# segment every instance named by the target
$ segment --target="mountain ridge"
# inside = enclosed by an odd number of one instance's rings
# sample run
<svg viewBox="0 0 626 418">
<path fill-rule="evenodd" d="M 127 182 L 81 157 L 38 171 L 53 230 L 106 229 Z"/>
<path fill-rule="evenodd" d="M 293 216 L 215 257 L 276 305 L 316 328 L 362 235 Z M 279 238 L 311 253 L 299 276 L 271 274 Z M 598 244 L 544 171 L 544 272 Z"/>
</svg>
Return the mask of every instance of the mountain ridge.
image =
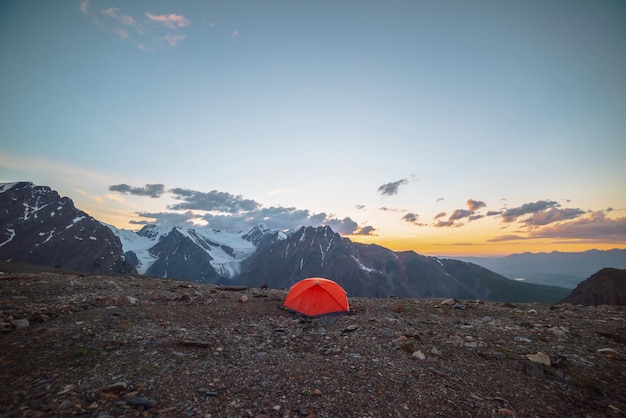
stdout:
<svg viewBox="0 0 626 418">
<path fill-rule="evenodd" d="M 22 248 L 37 245 L 36 237 L 47 236 L 50 247 L 61 253 L 67 245 L 66 236 L 48 231 L 71 230 L 79 214 L 85 230 L 94 232 L 82 239 L 76 239 L 79 244 L 86 239 L 92 244 L 87 255 L 74 245 L 64 256 L 81 259 L 53 263 L 53 267 L 90 271 L 93 254 L 105 254 L 118 263 L 110 265 L 107 273 L 130 273 L 216 284 L 238 284 L 258 287 L 265 286 L 285 288 L 306 277 L 328 277 L 340 283 L 350 294 L 367 297 L 443 297 L 516 301 L 556 301 L 566 296 L 567 289 L 544 287 L 540 291 L 532 284 L 517 284 L 498 274 L 469 263 L 447 261 L 410 252 L 397 253 L 378 245 L 355 243 L 333 231 L 329 226 L 305 227 L 285 232 L 271 229 L 261 223 L 247 231 L 235 233 L 204 227 L 185 228 L 147 225 L 137 232 L 117 228 L 100 222 L 75 208 L 70 198 L 62 198 L 49 188 L 28 183 L 0 184 L 0 203 L 6 206 L 26 207 L 41 218 L 36 223 L 21 211 L 6 211 L 0 219 L 0 234 L 4 234 L 5 242 L 0 244 L 0 259 L 45 264 L 51 264 L 46 253 L 32 255 L 8 250 L 18 245 Z M 41 205 L 34 195 L 45 196 L 51 203 L 66 202 L 71 218 L 56 217 L 49 204 Z M 32 228 L 33 234 L 23 236 L 15 232 L 28 227 Z"/>
</svg>

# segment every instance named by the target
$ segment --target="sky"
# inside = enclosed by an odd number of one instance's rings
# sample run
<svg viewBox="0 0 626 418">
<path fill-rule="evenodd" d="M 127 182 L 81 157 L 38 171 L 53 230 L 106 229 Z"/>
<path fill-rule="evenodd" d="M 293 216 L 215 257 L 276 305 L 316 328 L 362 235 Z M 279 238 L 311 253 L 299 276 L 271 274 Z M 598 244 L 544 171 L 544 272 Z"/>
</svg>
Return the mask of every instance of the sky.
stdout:
<svg viewBox="0 0 626 418">
<path fill-rule="evenodd" d="M 120 228 L 138 230 L 146 224 L 202 226 L 237 232 L 261 223 L 280 229 L 327 225 L 351 240 L 430 255 L 500 255 L 525 252 L 626 248 L 626 2 L 619 0 L 464 1 L 274 0 L 135 0 L 6 1 L 0 2 L 0 182 L 28 181 L 54 189 L 97 219 Z"/>
</svg>

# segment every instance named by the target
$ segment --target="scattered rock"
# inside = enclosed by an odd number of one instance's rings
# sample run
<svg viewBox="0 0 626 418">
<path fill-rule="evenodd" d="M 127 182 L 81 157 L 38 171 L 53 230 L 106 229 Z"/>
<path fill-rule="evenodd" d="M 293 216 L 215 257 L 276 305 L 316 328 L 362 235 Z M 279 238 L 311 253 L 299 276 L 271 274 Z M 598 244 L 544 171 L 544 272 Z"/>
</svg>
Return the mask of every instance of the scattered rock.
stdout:
<svg viewBox="0 0 626 418">
<path fill-rule="evenodd" d="M 353 324 L 354 325 L 350 325 L 344 328 L 343 328 L 342 332 L 346 333 L 356 331 L 354 330 L 358 329 L 358 326 Z"/>
<path fill-rule="evenodd" d="M 621 416 L 626 409 L 626 362 L 621 348 L 626 312 L 623 308 L 562 305 L 558 310 L 545 303 L 505 305 L 499 303 L 449 300 L 442 304 L 432 300 L 350 298 L 354 315 L 308 318 L 277 309 L 288 290 L 236 288 L 243 292 L 218 290 L 217 286 L 163 279 L 55 275 L 7 279 L 0 282 L 0 415 L 23 417 L 64 416 L 116 417 L 121 416 L 242 417 L 349 416 Z M 17 333 L 13 320 L 28 319 L 29 327 Z M 132 295 L 137 304 L 123 303 L 118 295 Z M 399 304 L 404 308 L 402 314 L 393 311 Z M 241 305 L 243 293 L 251 299 Z M 252 298 L 262 292 L 266 297 Z"/>
<path fill-rule="evenodd" d="M 621 359 L 622 357 L 621 353 L 616 350 L 612 348 L 602 348 L 597 350 L 597 352 L 601 354 L 610 359 Z"/>
<path fill-rule="evenodd" d="M 550 357 L 541 352 L 538 352 L 534 354 L 528 354 L 527 353 L 526 358 L 532 362 L 535 363 L 549 367 L 551 366 L 551 362 Z"/>
<path fill-rule="evenodd" d="M 11 325 L 13 325 L 16 329 L 20 329 L 27 328 L 30 326 L 30 321 L 29 323 L 28 319 L 14 319 L 12 320 L 11 321 Z"/>
</svg>

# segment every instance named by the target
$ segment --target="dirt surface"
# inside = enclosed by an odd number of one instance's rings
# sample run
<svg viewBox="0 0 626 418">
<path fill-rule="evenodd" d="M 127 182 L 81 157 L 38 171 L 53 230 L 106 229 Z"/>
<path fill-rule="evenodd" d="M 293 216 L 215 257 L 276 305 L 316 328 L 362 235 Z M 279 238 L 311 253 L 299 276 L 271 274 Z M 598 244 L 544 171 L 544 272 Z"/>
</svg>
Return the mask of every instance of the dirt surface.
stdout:
<svg viewBox="0 0 626 418">
<path fill-rule="evenodd" d="M 0 417 L 82 416 L 269 417 L 537 417 L 620 417 L 626 415 L 626 311 L 623 307 L 488 303 L 435 299 L 380 299 L 350 298 L 352 312 L 348 315 L 307 319 L 279 309 L 286 290 L 227 288 L 163 279 L 123 276 L 89 276 L 44 273 L 0 274 Z"/>
</svg>

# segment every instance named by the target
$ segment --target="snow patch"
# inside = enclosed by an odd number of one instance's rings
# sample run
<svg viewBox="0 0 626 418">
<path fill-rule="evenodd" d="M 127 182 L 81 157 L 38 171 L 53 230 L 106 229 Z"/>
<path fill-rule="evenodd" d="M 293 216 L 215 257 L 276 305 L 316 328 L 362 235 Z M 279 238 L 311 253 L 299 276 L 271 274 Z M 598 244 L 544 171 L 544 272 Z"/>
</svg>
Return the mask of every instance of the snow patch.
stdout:
<svg viewBox="0 0 626 418">
<path fill-rule="evenodd" d="M 13 240 L 16 235 L 14 229 L 7 228 L 7 230 L 10 234 L 10 237 L 5 241 L 1 243 L 0 242 L 0 247 L 4 245 Z"/>
<path fill-rule="evenodd" d="M 376 272 L 376 270 L 372 268 L 369 268 L 364 265 L 353 255 L 351 255 L 351 257 L 357 264 L 360 269 L 367 272 Z"/>
</svg>

